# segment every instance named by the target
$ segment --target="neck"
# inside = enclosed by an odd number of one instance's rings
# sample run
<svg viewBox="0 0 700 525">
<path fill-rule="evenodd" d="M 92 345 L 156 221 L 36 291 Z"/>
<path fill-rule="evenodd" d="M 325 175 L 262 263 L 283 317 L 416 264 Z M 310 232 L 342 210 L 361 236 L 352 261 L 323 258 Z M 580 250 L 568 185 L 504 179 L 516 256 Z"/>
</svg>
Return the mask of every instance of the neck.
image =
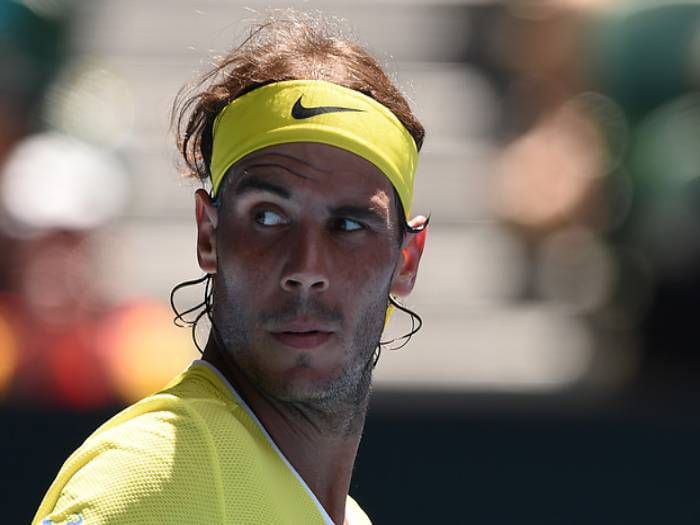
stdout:
<svg viewBox="0 0 700 525">
<path fill-rule="evenodd" d="M 214 338 L 210 337 L 202 357 L 214 366 L 224 375 L 250 407 L 285 456 L 316 496 L 334 522 L 341 525 L 344 521 L 346 499 L 349 489 L 352 471 L 360 441 L 369 397 L 368 388 L 358 396 L 362 398 L 331 406 L 324 406 L 285 402 L 272 398 L 251 382 L 225 350 L 219 348 Z"/>
</svg>

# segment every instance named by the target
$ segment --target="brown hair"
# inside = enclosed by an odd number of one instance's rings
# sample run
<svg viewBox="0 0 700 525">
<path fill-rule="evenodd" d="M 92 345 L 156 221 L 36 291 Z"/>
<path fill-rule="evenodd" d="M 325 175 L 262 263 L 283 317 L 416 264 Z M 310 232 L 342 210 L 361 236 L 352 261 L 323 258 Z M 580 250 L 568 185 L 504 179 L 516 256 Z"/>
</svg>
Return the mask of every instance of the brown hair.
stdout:
<svg viewBox="0 0 700 525">
<path fill-rule="evenodd" d="M 327 22 L 316 17 L 287 11 L 282 19 L 272 19 L 256 25 L 242 44 L 218 60 L 212 69 L 204 75 L 192 86 L 184 88 L 178 95 L 173 108 L 172 121 L 175 126 L 178 149 L 184 160 L 187 174 L 205 180 L 210 177 L 209 167 L 212 145 L 212 127 L 215 117 L 230 101 L 262 85 L 287 80 L 326 80 L 368 95 L 392 111 L 413 137 L 420 151 L 425 133 L 423 127 L 413 114 L 408 103 L 375 59 L 356 43 L 333 35 Z"/>
</svg>

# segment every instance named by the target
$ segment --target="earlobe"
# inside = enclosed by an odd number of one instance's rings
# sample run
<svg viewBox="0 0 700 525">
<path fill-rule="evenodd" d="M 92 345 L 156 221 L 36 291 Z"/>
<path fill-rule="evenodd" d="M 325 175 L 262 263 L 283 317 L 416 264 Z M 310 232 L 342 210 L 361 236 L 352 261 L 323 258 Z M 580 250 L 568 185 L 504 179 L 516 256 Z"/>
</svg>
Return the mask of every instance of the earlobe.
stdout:
<svg viewBox="0 0 700 525">
<path fill-rule="evenodd" d="M 195 206 L 197 229 L 197 255 L 200 268 L 206 273 L 212 274 L 216 273 L 217 266 L 216 245 L 216 229 L 218 221 L 218 211 L 208 194 L 204 190 L 200 189 L 195 192 Z"/>
<path fill-rule="evenodd" d="M 398 296 L 407 296 L 412 290 L 414 286 L 420 261 L 422 256 L 428 229 L 425 217 L 420 216 L 413 219 L 409 224 L 414 228 L 420 228 L 424 226 L 421 230 L 415 233 L 407 233 L 401 252 L 401 259 L 394 276 L 391 288 L 391 293 Z"/>
</svg>

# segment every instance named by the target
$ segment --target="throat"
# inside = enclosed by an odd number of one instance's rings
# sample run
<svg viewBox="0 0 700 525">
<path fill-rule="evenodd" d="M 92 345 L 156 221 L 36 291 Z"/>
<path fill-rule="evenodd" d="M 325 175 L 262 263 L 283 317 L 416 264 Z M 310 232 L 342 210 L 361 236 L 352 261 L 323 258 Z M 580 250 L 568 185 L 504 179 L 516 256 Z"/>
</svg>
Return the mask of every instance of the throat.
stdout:
<svg viewBox="0 0 700 525">
<path fill-rule="evenodd" d="M 341 388 L 327 396 L 301 402 L 282 400 L 265 392 L 239 368 L 232 357 L 218 349 L 210 338 L 202 357 L 219 370 L 228 380 L 247 404 L 287 460 L 313 493 L 335 523 L 343 523 L 345 504 L 349 489 L 355 459 L 360 442 L 370 395 L 371 366 L 361 374 L 361 381 L 353 383 L 354 388 Z"/>
<path fill-rule="evenodd" d="M 356 397 L 346 400 L 317 400 L 310 402 L 274 402 L 281 417 L 285 419 L 288 426 L 298 434 L 312 440 L 319 440 L 328 439 L 332 441 L 361 435 L 364 426 L 369 397 L 369 390 Z"/>
</svg>

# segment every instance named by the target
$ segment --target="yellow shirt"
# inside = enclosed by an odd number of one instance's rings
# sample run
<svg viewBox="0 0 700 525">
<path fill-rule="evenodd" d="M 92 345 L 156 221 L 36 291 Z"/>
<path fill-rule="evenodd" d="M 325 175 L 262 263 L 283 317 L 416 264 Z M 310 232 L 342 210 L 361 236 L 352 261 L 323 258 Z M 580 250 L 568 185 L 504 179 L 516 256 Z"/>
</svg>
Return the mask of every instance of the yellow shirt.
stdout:
<svg viewBox="0 0 700 525">
<path fill-rule="evenodd" d="M 129 407 L 98 428 L 64 464 L 45 496 L 32 523 L 36 525 L 61 525 L 229 524 L 295 524 L 328 525 L 333 523 L 319 501 L 280 451 L 250 409 L 216 368 L 203 361 L 196 361 L 164 390 Z M 349 495 L 346 507 L 346 524 L 351 525 L 369 525 L 370 521 Z"/>
</svg>

